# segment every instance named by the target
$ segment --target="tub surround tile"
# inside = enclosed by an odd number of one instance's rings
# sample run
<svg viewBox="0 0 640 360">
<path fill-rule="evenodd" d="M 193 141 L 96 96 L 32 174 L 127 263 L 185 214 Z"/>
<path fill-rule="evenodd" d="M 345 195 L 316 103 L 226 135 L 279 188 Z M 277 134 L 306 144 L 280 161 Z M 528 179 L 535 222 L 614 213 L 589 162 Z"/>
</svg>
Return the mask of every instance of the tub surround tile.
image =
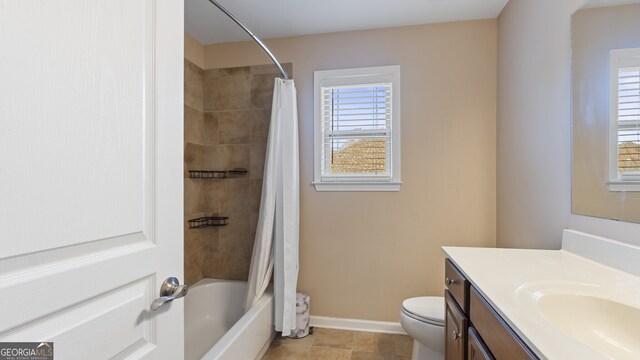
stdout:
<svg viewBox="0 0 640 360">
<path fill-rule="evenodd" d="M 235 168 L 242 168 L 249 169 L 250 163 L 250 145 L 246 144 L 240 144 L 236 145 L 220 145 L 220 160 L 222 164 L 223 168 L 227 170 Z M 241 178 L 247 178 L 245 176 Z"/>
<path fill-rule="evenodd" d="M 209 213 L 215 215 L 224 215 L 220 213 L 220 199 L 221 185 L 222 185 L 220 180 L 209 180 L 197 179 L 199 180 L 193 180 L 202 184 L 202 195 L 203 199 L 202 208 L 201 208 L 205 213 Z"/>
<path fill-rule="evenodd" d="M 250 164 L 250 145 L 226 145 L 208 146 L 188 143 L 185 150 L 185 160 L 187 164 L 187 170 L 227 170 L 240 167 L 248 169 Z"/>
<path fill-rule="evenodd" d="M 192 230 L 185 226 L 184 233 L 184 239 L 185 253 L 195 253 L 202 252 L 204 248 L 204 234 L 201 232 L 197 232 Z M 185 217 L 185 223 L 187 218 L 189 217 Z"/>
<path fill-rule="evenodd" d="M 259 212 L 251 212 L 250 217 L 251 225 L 250 230 L 251 228 L 251 239 L 255 239 L 257 231 L 257 226 L 259 218 Z"/>
<path fill-rule="evenodd" d="M 229 225 L 220 229 L 220 239 L 218 253 L 220 266 L 219 271 L 219 276 L 225 276 L 224 279 L 237 280 L 246 280 L 249 273 L 249 266 L 253 249 L 253 239 L 250 234 L 251 230 L 248 226 L 248 216 L 246 213 L 232 213 L 229 217 Z M 233 221 L 239 223 L 234 228 L 230 228 Z M 247 220 L 242 220 L 245 217 Z"/>
<path fill-rule="evenodd" d="M 229 225 L 218 228 L 219 234 L 218 246 L 205 258 L 205 265 L 207 276 L 209 277 L 233 280 L 247 280 L 249 268 L 249 264 L 253 248 L 253 242 L 250 237 L 249 214 L 241 212 L 239 213 L 229 213 Z"/>
<path fill-rule="evenodd" d="M 217 158 L 217 147 L 207 146 L 191 143 L 186 143 L 185 150 L 184 159 L 187 165 L 187 169 L 184 170 L 204 170 L 209 169 L 213 170 L 219 162 Z M 188 178 L 188 171 L 187 171 L 186 175 Z"/>
<path fill-rule="evenodd" d="M 274 83 L 276 76 L 272 74 L 257 74 L 252 77 L 250 92 L 251 103 L 250 104 L 252 109 L 269 109 L 272 107 Z"/>
<path fill-rule="evenodd" d="M 264 174 L 264 169 L 266 153 L 266 144 L 250 144 L 250 162 L 249 175 L 251 179 L 262 179 Z"/>
<path fill-rule="evenodd" d="M 213 245 L 205 245 L 203 255 L 203 276 L 206 278 L 219 278 L 217 276 L 220 271 L 220 265 L 218 261 L 218 244 Z"/>
<path fill-rule="evenodd" d="M 211 227 L 203 229 L 197 229 L 204 234 L 203 239 L 202 250 L 204 254 L 209 248 L 209 250 L 213 249 L 217 249 L 219 245 L 219 227 Z M 195 229 L 191 231 L 197 231 Z"/>
<path fill-rule="evenodd" d="M 230 249 L 224 249 L 219 245 L 213 257 L 205 259 L 205 275 L 208 277 L 231 280 L 239 280 L 246 281 L 248 278 L 249 269 L 248 265 L 251 258 L 251 253 L 243 249 L 245 251 L 227 251 Z M 214 263 L 210 264 L 212 260 Z"/>
<path fill-rule="evenodd" d="M 261 201 L 262 189 L 263 184 L 262 179 L 250 179 L 250 202 L 251 200 L 250 208 L 251 213 L 258 213 L 260 208 Z"/>
<path fill-rule="evenodd" d="M 203 70 L 191 62 L 185 59 L 184 64 L 184 104 L 198 110 L 203 110 Z"/>
<path fill-rule="evenodd" d="M 270 122 L 271 114 L 271 109 L 251 109 L 251 143 L 256 144 L 266 144 L 268 139 L 269 126 Z"/>
<path fill-rule="evenodd" d="M 218 170 L 223 163 L 219 157 L 219 148 L 216 146 L 207 146 L 191 143 L 187 143 L 185 151 L 185 160 L 187 164 L 188 170 Z"/>
<path fill-rule="evenodd" d="M 224 76 L 220 77 L 210 76 L 205 71 L 204 90 L 204 111 L 229 110 L 238 110 L 251 108 L 251 86 L 252 80 L 250 75 L 230 76 Z"/>
<path fill-rule="evenodd" d="M 203 211 L 205 203 L 205 199 L 204 195 L 203 186 L 204 184 L 200 181 L 187 178 L 184 181 L 184 215 L 190 215 L 195 214 Z"/>
<path fill-rule="evenodd" d="M 188 257 L 185 253 L 185 260 L 188 260 L 188 262 L 185 261 L 184 270 L 184 280 L 186 284 L 190 285 L 194 284 L 198 281 L 203 278 L 202 268 L 199 266 L 199 262 L 191 257 Z"/>
<path fill-rule="evenodd" d="M 243 67 L 238 67 L 224 68 L 216 69 L 216 76 L 220 77 L 227 76 L 251 75 L 250 67 L 248 66 L 241 66 Z"/>
<path fill-rule="evenodd" d="M 259 74 L 273 74 L 275 75 L 279 73 L 277 67 L 274 65 L 266 64 L 264 65 L 256 65 L 250 66 L 250 74 L 254 75 Z"/>
<path fill-rule="evenodd" d="M 247 110 L 242 110 L 238 111 L 224 111 L 218 112 L 219 138 L 220 144 L 246 144 L 250 143 L 251 131 L 251 111 Z"/>
<path fill-rule="evenodd" d="M 200 229 L 190 229 L 188 226 L 188 220 L 197 217 L 211 215 L 207 213 L 196 213 L 198 214 L 186 215 L 185 218 L 185 246 L 189 246 L 188 250 L 184 251 L 196 251 L 201 253 L 205 251 L 207 246 L 217 246 L 219 236 L 217 227 L 211 227 Z"/>
<path fill-rule="evenodd" d="M 184 108 L 184 140 L 185 144 L 190 143 L 203 144 L 202 134 L 203 136 L 203 131 L 204 113 L 201 111 L 193 108 L 189 106 L 185 105 Z"/>
<path fill-rule="evenodd" d="M 202 268 L 203 268 L 204 256 L 202 251 L 198 251 L 198 249 L 193 249 L 190 251 L 185 253 L 185 282 L 188 284 L 193 284 L 199 280 L 203 277 Z"/>
<path fill-rule="evenodd" d="M 223 248 L 227 249 L 231 252 L 236 252 L 238 251 L 250 253 L 253 247 L 253 239 L 251 238 L 250 217 L 248 213 L 244 212 L 233 212 L 227 214 L 229 217 L 229 225 L 219 228 L 220 246 Z"/>
<path fill-rule="evenodd" d="M 185 253 L 184 280 L 186 284 L 190 285 L 194 284 L 198 281 L 203 278 L 202 269 L 198 266 L 199 264 L 192 259 L 187 257 Z"/>
<path fill-rule="evenodd" d="M 220 77 L 220 73 L 222 69 L 206 69 L 204 70 L 203 71 L 203 78 L 205 83 L 209 80 L 213 78 Z"/>
<path fill-rule="evenodd" d="M 291 63 L 282 63 L 281 65 L 285 71 L 286 74 L 289 79 L 293 79 L 293 64 Z M 278 74 L 279 75 L 280 75 L 279 71 Z"/>
<path fill-rule="evenodd" d="M 204 70 L 203 75 L 203 111 L 207 112 L 210 111 L 216 111 L 218 110 L 217 106 L 218 104 L 217 100 L 212 97 L 214 96 L 213 89 L 214 83 L 218 76 L 218 72 L 217 68 L 212 70 Z"/>
<path fill-rule="evenodd" d="M 250 208 L 251 201 L 250 190 L 250 179 L 225 179 L 225 181 L 221 182 L 220 201 L 220 210 L 222 213 L 239 212 L 244 212 L 248 215 Z M 247 220 L 247 226 L 249 224 Z"/>
<path fill-rule="evenodd" d="M 184 166 L 185 188 L 185 277 L 191 284 L 205 277 L 234 280 L 247 280 L 259 212 L 264 164 L 271 112 L 271 107 L 274 78 L 280 75 L 275 65 L 265 65 L 203 70 L 185 60 L 185 104 L 184 115 L 185 143 Z M 248 175 L 215 180 L 189 179 L 188 170 L 229 170 L 234 168 L 244 168 L 249 171 Z M 229 217 L 229 225 L 220 228 L 188 229 L 187 221 L 192 218 L 216 214 Z M 312 355 L 308 348 L 306 356 L 333 359 L 338 352 L 316 350 Z M 288 74 L 292 75 L 292 64 L 282 64 Z"/>
<path fill-rule="evenodd" d="M 219 127 L 218 112 L 203 112 L 204 116 L 202 128 L 201 143 L 203 145 L 215 145 L 219 144 Z"/>
<path fill-rule="evenodd" d="M 184 138 L 185 148 L 188 143 L 200 145 L 218 145 L 218 113 L 214 112 L 208 112 L 206 113 L 188 106 L 184 106 Z"/>
</svg>

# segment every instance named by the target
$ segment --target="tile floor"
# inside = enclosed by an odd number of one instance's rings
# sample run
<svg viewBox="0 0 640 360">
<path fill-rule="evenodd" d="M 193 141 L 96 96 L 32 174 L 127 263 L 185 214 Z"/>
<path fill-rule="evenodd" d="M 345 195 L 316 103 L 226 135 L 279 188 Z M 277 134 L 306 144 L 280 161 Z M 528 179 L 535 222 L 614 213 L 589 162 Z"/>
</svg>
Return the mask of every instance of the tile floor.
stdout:
<svg viewBox="0 0 640 360">
<path fill-rule="evenodd" d="M 411 360 L 413 341 L 409 336 L 404 335 L 384 334 L 320 328 L 315 328 L 314 334 L 302 339 L 290 339 L 277 336 L 264 356 L 261 360 Z"/>
</svg>

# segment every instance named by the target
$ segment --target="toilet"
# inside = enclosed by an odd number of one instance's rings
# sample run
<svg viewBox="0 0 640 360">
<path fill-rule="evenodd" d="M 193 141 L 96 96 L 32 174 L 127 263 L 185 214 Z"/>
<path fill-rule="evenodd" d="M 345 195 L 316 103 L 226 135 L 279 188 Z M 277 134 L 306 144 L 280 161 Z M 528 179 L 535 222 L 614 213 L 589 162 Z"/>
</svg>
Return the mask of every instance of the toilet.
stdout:
<svg viewBox="0 0 640 360">
<path fill-rule="evenodd" d="M 445 347 L 445 326 L 444 322 L 445 312 L 445 303 L 443 297 L 418 297 L 407 299 L 403 301 L 400 316 L 400 321 L 403 328 L 414 340 L 412 360 L 443 360 Z"/>
</svg>

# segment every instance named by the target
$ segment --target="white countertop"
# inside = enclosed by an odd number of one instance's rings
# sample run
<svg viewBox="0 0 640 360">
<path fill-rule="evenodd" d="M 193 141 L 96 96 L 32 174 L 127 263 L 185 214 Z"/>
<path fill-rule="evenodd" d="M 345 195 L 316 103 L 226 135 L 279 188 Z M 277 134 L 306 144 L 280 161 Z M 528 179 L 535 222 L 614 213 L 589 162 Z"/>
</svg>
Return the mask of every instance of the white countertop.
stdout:
<svg viewBox="0 0 640 360">
<path fill-rule="evenodd" d="M 611 358 L 568 334 L 556 326 L 542 313 L 536 303 L 542 293 L 569 292 L 580 295 L 590 293 L 596 293 L 601 297 L 640 309 L 640 277 L 599 263 L 565 250 L 531 250 L 484 248 L 443 247 L 444 252 L 457 266 L 474 286 L 513 329 L 541 359 L 558 360 L 581 359 L 579 360 Z M 637 340 L 640 347 L 640 329 L 632 335 L 632 342 Z M 640 354 L 632 353 L 629 358 L 640 359 Z M 634 324 L 637 329 L 640 324 Z"/>
</svg>

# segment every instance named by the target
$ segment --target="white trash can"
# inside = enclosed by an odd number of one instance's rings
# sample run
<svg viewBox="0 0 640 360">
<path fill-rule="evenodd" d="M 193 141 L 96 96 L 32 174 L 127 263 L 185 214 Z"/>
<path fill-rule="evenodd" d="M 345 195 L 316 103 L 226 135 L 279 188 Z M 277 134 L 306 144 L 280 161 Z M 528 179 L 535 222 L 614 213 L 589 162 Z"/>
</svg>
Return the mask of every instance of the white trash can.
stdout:
<svg viewBox="0 0 640 360">
<path fill-rule="evenodd" d="M 291 330 L 291 335 L 288 337 L 296 339 L 303 338 L 309 335 L 310 331 L 309 321 L 310 311 L 310 296 L 306 294 L 300 293 L 296 293 L 296 329 Z"/>
</svg>

